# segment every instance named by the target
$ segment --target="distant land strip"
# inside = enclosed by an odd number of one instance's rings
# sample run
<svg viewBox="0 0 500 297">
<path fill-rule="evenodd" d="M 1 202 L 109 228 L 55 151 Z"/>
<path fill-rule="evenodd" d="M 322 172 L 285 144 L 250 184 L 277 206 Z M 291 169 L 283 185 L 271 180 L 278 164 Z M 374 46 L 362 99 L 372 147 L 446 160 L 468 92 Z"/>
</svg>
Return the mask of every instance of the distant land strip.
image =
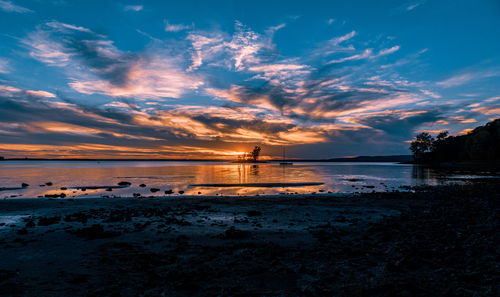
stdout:
<svg viewBox="0 0 500 297">
<path fill-rule="evenodd" d="M 368 156 L 346 157 L 339 158 L 319 159 L 274 159 L 268 161 L 270 162 L 281 162 L 285 161 L 290 162 L 409 162 L 413 160 L 412 155 L 391 155 L 387 156 Z M 6 158 L 4 159 L 0 159 L 0 161 L 157 161 L 180 162 L 231 162 L 231 160 L 217 159 L 111 159 L 77 158 Z"/>
</svg>

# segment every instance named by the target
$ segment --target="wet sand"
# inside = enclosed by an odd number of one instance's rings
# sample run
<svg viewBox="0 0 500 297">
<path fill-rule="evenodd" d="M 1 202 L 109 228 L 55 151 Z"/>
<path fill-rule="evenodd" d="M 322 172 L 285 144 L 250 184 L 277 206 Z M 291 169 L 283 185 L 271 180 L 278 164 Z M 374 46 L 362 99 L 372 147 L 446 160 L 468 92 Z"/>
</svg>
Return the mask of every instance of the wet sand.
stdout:
<svg viewBox="0 0 500 297">
<path fill-rule="evenodd" d="M 333 296 L 499 296 L 498 217 L 500 185 L 494 182 L 478 181 L 473 184 L 460 186 L 426 187 L 415 189 L 415 193 L 377 193 L 341 196 L 324 194 L 292 196 L 226 197 L 190 197 L 49 199 L 45 198 L 0 200 L 0 295 L 5 296 Z"/>
</svg>

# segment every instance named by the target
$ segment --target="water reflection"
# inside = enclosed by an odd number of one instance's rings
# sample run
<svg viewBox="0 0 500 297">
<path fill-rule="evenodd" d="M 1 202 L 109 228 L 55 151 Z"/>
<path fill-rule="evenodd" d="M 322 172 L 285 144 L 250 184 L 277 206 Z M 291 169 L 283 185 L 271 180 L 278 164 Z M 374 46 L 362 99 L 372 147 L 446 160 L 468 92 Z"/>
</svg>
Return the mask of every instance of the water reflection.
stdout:
<svg viewBox="0 0 500 297">
<path fill-rule="evenodd" d="M 19 162 L 4 161 L 0 163 L 0 188 L 18 187 L 23 183 L 29 183 L 29 187 L 20 190 L 0 191 L 0 197 L 18 196 L 23 197 L 35 197 L 63 193 L 68 197 L 131 196 L 135 193 L 144 196 L 159 196 L 170 190 L 177 195 L 179 191 L 184 191 L 184 195 L 244 195 L 293 193 L 332 192 L 359 192 L 399 190 L 402 186 L 429 185 L 450 182 L 442 176 L 453 176 L 452 172 L 445 174 L 423 166 L 404 165 L 389 163 L 296 163 L 292 166 L 279 166 L 279 164 L 239 164 L 216 162 L 72 162 L 25 161 Z M 194 184 L 298 183 L 304 182 L 325 183 L 317 186 L 264 188 L 258 187 L 189 187 Z M 131 187 L 106 190 L 106 187 L 114 186 L 121 181 L 128 181 L 132 183 Z M 104 189 L 73 189 L 73 187 L 90 187 L 101 185 Z M 153 193 L 150 188 L 157 188 L 161 190 Z M 138 187 L 143 183 L 147 187 Z M 52 185 L 45 184 L 52 181 Z"/>
<path fill-rule="evenodd" d="M 415 181 L 415 184 L 418 185 L 435 184 L 433 170 L 430 168 L 418 165 L 414 165 L 412 168 L 412 176 Z"/>
</svg>

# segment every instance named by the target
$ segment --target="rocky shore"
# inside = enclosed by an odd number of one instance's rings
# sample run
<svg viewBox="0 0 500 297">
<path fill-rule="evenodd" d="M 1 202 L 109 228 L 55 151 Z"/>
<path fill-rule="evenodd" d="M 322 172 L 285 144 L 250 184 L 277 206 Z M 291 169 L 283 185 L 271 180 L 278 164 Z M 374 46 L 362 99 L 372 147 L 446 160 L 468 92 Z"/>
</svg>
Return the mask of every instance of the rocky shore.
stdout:
<svg viewBox="0 0 500 297">
<path fill-rule="evenodd" d="M 486 180 L 463 185 L 418 188 L 411 192 L 372 193 L 341 197 L 330 195 L 303 197 L 247 197 L 231 198 L 209 197 L 184 198 L 34 199 L 0 200 L 0 296 L 358 296 L 499 296 L 499 216 L 500 184 Z"/>
</svg>

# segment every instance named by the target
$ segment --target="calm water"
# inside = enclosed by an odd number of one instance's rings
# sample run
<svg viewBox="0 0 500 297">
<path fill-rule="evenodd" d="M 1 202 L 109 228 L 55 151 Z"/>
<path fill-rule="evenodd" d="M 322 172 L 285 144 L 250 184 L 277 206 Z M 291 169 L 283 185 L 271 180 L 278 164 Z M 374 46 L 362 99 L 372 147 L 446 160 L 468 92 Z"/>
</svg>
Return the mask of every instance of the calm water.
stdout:
<svg viewBox="0 0 500 297">
<path fill-rule="evenodd" d="M 315 163 L 297 162 L 290 166 L 281 166 L 277 163 L 261 164 L 239 164 L 219 162 L 98 161 L 2 161 L 0 165 L 0 188 L 20 187 L 22 183 L 28 183 L 29 187 L 22 189 L 0 191 L 0 197 L 35 197 L 51 194 L 65 193 L 69 197 L 131 196 L 134 192 L 146 196 L 163 196 L 165 190 L 173 190 L 176 196 L 180 190 L 185 191 L 184 195 L 217 195 L 241 195 L 324 192 L 343 193 L 400 190 L 402 186 L 433 185 L 449 182 L 456 176 L 450 175 L 445 176 L 434 171 L 416 166 L 391 163 Z M 310 186 L 280 187 L 250 187 L 246 186 L 230 187 L 192 186 L 194 184 L 234 184 L 257 183 L 303 183 L 306 182 L 319 182 L 325 184 Z M 127 181 L 131 183 L 130 187 L 115 189 L 107 192 L 105 188 L 97 189 L 72 189 L 72 187 L 115 186 L 121 181 Z M 159 188 L 160 192 L 152 193 L 150 188 Z M 53 184 L 49 186 L 44 185 L 49 182 Z M 143 183 L 147 187 L 138 187 Z M 68 190 L 60 190 L 65 186 Z"/>
</svg>

